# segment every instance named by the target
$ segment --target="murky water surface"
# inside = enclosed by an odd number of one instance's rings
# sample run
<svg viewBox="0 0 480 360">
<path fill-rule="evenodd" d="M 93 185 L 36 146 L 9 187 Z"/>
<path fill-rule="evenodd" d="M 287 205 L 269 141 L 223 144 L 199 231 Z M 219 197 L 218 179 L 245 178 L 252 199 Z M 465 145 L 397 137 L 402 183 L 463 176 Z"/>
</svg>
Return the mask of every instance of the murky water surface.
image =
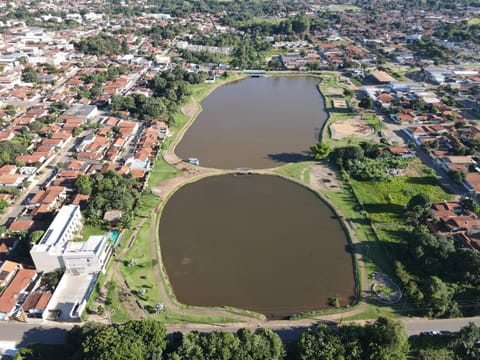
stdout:
<svg viewBox="0 0 480 360">
<path fill-rule="evenodd" d="M 199 115 L 174 151 L 182 158 L 194 157 L 199 159 L 201 166 L 230 169 L 244 167 L 255 168 L 271 168 L 282 164 L 306 159 L 306 153 L 311 145 L 318 140 L 320 130 L 327 118 L 322 97 L 317 88 L 319 78 L 307 77 L 273 77 L 269 78 L 249 78 L 220 87 L 202 102 L 203 111 Z"/>
<path fill-rule="evenodd" d="M 283 318 L 291 314 L 328 308 L 327 301 L 330 296 L 340 296 L 342 304 L 349 304 L 354 294 L 354 279 L 351 255 L 347 251 L 347 238 L 339 222 L 329 208 L 314 193 L 299 185 L 276 176 L 239 176 L 227 175 L 207 178 L 183 187 L 174 194 L 165 206 L 161 219 L 159 232 L 163 259 L 176 296 L 181 303 L 204 306 L 233 306 L 263 313 L 270 319 Z"/>
</svg>

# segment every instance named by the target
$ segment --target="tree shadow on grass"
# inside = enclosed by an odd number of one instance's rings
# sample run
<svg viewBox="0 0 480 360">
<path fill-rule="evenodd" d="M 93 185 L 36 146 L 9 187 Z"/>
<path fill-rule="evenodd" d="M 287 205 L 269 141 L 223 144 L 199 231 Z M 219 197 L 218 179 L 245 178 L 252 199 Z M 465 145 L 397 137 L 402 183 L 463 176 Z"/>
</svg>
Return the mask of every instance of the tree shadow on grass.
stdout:
<svg viewBox="0 0 480 360">
<path fill-rule="evenodd" d="M 395 204 L 377 203 L 371 203 L 367 204 L 364 204 L 363 206 L 365 210 L 369 213 L 389 213 L 398 214 L 402 215 L 405 210 L 403 206 Z"/>
<path fill-rule="evenodd" d="M 306 152 L 301 152 L 303 153 L 285 153 L 269 154 L 267 155 L 270 160 L 281 163 L 292 163 L 305 161 L 312 160 L 312 155 Z"/>
<path fill-rule="evenodd" d="M 434 177 L 430 176 L 424 176 L 422 177 L 408 177 L 406 181 L 407 182 L 412 184 L 425 185 L 433 185 L 431 186 L 439 185 L 439 184 L 438 180 Z"/>
<path fill-rule="evenodd" d="M 359 254 L 364 262 L 372 263 L 378 266 L 381 270 L 389 275 L 393 280 L 395 277 L 394 261 L 398 260 L 402 262 L 402 259 L 406 259 L 408 255 L 408 249 L 406 243 L 394 242 L 376 240 L 374 241 L 368 241 L 360 243 L 347 245 L 346 250 L 353 254 Z M 392 238 L 398 238 L 405 233 L 401 230 L 385 230 L 384 233 L 391 233 Z"/>
</svg>

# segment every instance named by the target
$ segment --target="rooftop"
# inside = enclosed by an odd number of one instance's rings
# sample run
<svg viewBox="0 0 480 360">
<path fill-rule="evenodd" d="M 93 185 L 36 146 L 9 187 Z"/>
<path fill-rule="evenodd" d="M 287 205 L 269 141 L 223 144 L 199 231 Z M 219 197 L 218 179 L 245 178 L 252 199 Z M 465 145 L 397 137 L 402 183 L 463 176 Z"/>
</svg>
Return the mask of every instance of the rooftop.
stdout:
<svg viewBox="0 0 480 360">
<path fill-rule="evenodd" d="M 73 106 L 62 114 L 64 116 L 85 117 L 86 117 L 90 116 L 92 112 L 96 110 L 96 106 L 94 105 L 75 105 Z"/>
<path fill-rule="evenodd" d="M 62 321 L 71 320 L 75 316 L 77 305 L 82 303 L 87 299 L 93 288 L 96 280 L 96 276 L 88 274 L 74 275 L 66 273 L 60 281 L 53 296 L 48 305 L 47 310 L 50 313 L 46 315 L 50 317 L 50 318 Z"/>
<path fill-rule="evenodd" d="M 96 252 L 101 245 L 106 235 L 91 235 L 87 241 L 79 242 L 68 242 L 66 249 L 65 254 L 70 253 L 87 253 Z"/>
<path fill-rule="evenodd" d="M 62 207 L 38 244 L 34 246 L 31 251 L 45 251 L 48 247 L 57 245 L 57 241 L 60 239 L 62 234 L 77 212 L 80 212 L 80 207 L 77 205 L 66 205 Z"/>
<path fill-rule="evenodd" d="M 20 269 L 15 276 L 8 287 L 5 290 L 0 297 L 0 313 L 9 313 L 14 309 L 15 305 L 19 299 L 21 292 L 25 290 L 33 279 L 36 277 L 36 271 L 27 269 Z"/>
</svg>

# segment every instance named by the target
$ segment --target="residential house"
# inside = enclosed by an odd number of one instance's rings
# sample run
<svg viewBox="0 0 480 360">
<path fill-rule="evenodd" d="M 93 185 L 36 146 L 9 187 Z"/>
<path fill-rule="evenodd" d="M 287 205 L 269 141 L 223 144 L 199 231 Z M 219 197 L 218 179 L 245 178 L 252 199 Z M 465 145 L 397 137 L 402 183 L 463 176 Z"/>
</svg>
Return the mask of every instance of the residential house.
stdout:
<svg viewBox="0 0 480 360">
<path fill-rule="evenodd" d="M 26 298 L 22 306 L 21 305 L 21 310 L 30 317 L 42 317 L 43 313 L 47 307 L 49 302 L 52 297 L 52 291 L 32 291 Z"/>
<path fill-rule="evenodd" d="M 24 267 L 19 263 L 7 260 L 1 264 L 0 269 L 0 288 L 3 288 L 8 285 L 18 271 Z"/>
<path fill-rule="evenodd" d="M 44 190 L 37 192 L 34 197 L 30 200 L 30 204 L 39 207 L 37 206 L 45 205 L 49 210 L 55 207 L 57 202 L 65 198 L 66 194 L 66 188 L 62 186 L 49 186 Z"/>
<path fill-rule="evenodd" d="M 37 279 L 37 274 L 36 270 L 24 269 L 19 269 L 13 279 L 0 296 L 0 320 L 6 320 L 13 315 L 25 298 L 27 296 L 29 288 L 33 287 L 36 279 Z"/>
</svg>

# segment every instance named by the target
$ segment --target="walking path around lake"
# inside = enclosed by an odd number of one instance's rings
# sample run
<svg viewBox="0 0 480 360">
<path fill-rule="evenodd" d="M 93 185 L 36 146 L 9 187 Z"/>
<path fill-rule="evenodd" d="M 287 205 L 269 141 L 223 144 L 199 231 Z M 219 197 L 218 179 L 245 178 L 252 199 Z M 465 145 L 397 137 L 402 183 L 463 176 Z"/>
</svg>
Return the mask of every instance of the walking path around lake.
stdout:
<svg viewBox="0 0 480 360">
<path fill-rule="evenodd" d="M 160 291 L 162 300 L 167 308 L 172 311 L 189 315 L 223 317 L 241 321 L 243 327 L 248 324 L 256 326 L 265 326 L 267 319 L 260 320 L 247 316 L 235 314 L 229 311 L 215 308 L 199 308 L 180 305 L 173 301 L 165 282 L 166 271 L 159 268 L 162 264 L 160 247 L 157 234 L 158 217 L 163 204 L 176 189 L 186 184 L 208 176 L 221 175 L 233 173 L 233 170 L 226 170 L 194 166 L 185 162 L 175 154 L 174 150 L 176 145 L 201 110 L 200 105 L 193 97 L 191 103 L 182 108 L 183 113 L 190 117 L 188 123 L 176 134 L 175 139 L 163 153 L 163 159 L 172 166 L 182 171 L 183 175 L 152 186 L 152 193 L 160 197 L 160 202 L 152 214 L 152 219 L 150 229 L 150 245 L 153 264 L 157 264 L 154 268 L 155 281 Z M 321 321 L 333 321 L 358 315 L 365 311 L 367 305 L 362 299 L 370 294 L 365 266 L 360 255 L 356 254 L 361 287 L 359 303 L 354 309 L 338 312 L 333 314 L 313 316 L 299 320 L 290 320 L 286 322 L 292 326 L 309 327 Z M 312 176 L 309 184 L 301 183 L 319 193 L 323 189 L 321 183 Z M 328 174 L 333 174 L 332 170 L 320 164 L 315 164 L 308 170 L 318 174 L 328 170 Z M 355 244 L 359 242 L 354 230 L 350 225 L 351 240 Z M 255 173 L 277 175 L 270 169 L 256 170 Z M 267 322 L 273 326 L 277 323 L 286 323 L 282 321 L 272 320 Z M 211 324 L 211 329 L 217 328 L 219 324 Z M 335 209 L 340 217 L 344 218 L 338 209 Z M 332 176 L 325 173 L 324 176 Z M 338 179 L 334 182 L 338 184 Z"/>
</svg>

